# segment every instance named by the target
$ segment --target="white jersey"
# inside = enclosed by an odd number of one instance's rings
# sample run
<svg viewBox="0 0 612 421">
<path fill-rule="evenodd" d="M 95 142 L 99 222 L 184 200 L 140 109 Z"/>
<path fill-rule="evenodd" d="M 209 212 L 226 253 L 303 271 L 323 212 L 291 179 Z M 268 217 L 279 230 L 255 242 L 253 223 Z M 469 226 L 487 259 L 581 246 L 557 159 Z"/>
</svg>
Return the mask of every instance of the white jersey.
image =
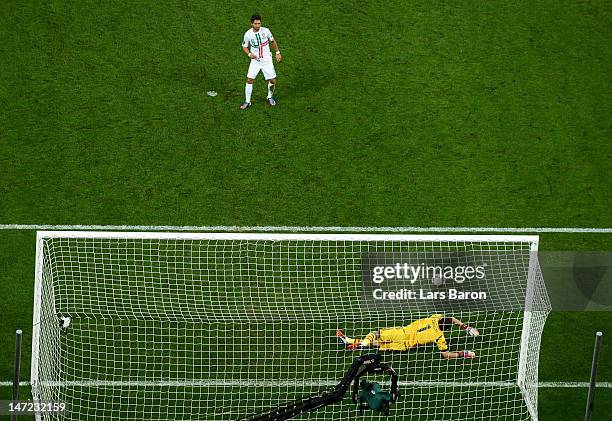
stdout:
<svg viewBox="0 0 612 421">
<path fill-rule="evenodd" d="M 269 44 L 274 41 L 273 35 L 269 29 L 264 27 L 260 27 L 260 29 L 255 33 L 252 28 L 245 32 L 242 44 L 244 48 L 250 47 L 250 52 L 254 54 L 256 58 L 265 60 L 272 58 Z"/>
</svg>

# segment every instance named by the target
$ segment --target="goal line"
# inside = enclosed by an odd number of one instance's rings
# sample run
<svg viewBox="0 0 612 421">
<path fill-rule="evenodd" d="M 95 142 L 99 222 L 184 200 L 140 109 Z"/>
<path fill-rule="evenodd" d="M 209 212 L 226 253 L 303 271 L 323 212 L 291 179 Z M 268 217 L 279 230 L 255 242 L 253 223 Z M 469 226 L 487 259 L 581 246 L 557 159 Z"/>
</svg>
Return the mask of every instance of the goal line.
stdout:
<svg viewBox="0 0 612 421">
<path fill-rule="evenodd" d="M 334 386 L 339 382 L 327 380 L 294 381 L 289 380 L 277 381 L 251 381 L 229 380 L 225 379 L 215 380 L 206 380 L 178 381 L 169 380 L 153 381 L 101 381 L 97 380 L 85 381 L 45 382 L 45 385 L 53 386 L 111 387 L 152 387 L 163 386 L 178 387 L 183 386 L 190 387 L 276 387 L 329 387 Z M 434 382 L 424 381 L 404 382 L 400 381 L 399 385 L 403 387 L 477 387 L 481 388 L 494 387 L 514 387 L 518 384 L 511 382 Z M 552 382 L 538 382 L 538 388 L 589 388 L 589 382 Z M 612 382 L 598 382 L 596 386 L 600 388 L 612 388 Z M 0 387 L 12 386 L 12 381 L 0 381 Z M 19 386 L 30 386 L 30 382 L 22 381 Z"/>
</svg>

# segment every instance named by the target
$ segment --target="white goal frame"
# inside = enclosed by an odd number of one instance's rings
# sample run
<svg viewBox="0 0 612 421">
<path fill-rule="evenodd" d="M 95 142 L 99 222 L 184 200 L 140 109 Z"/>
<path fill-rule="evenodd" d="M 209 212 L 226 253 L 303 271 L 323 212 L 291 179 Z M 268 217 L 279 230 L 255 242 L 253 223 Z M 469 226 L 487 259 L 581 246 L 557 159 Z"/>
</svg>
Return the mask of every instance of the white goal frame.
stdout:
<svg viewBox="0 0 612 421">
<path fill-rule="evenodd" d="M 530 250 L 533 256 L 538 250 L 539 236 L 535 235 L 454 235 L 418 234 L 414 235 L 404 234 L 330 234 L 298 233 L 240 233 L 214 232 L 210 233 L 164 232 L 116 232 L 94 231 L 38 231 L 36 239 L 36 259 L 33 324 L 31 375 L 31 386 L 35 397 L 39 378 L 41 299 L 43 277 L 42 272 L 44 255 L 43 250 L 44 240 L 56 238 L 119 239 L 156 240 L 210 240 L 305 241 L 322 241 L 331 242 L 358 241 L 363 242 L 376 241 L 471 242 L 521 242 L 530 244 Z M 525 298 L 526 307 L 523 322 L 516 385 L 520 388 L 532 419 L 537 421 L 537 404 L 527 397 L 526 380 L 528 348 L 534 344 L 530 343 L 530 325 L 531 313 L 529 305 L 533 299 L 533 288 L 536 262 L 530 262 L 529 275 L 527 294 Z M 538 337 L 537 344 L 538 350 L 540 346 Z"/>
</svg>

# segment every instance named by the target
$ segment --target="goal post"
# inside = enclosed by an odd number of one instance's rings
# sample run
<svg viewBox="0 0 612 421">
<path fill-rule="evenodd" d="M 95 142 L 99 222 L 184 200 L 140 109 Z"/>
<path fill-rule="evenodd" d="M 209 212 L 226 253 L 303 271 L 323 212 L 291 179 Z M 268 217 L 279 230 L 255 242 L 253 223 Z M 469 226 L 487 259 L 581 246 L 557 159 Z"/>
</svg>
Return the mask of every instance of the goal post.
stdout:
<svg viewBox="0 0 612 421">
<path fill-rule="evenodd" d="M 34 399 L 68 402 L 68 412 L 40 415 L 37 419 L 185 419 L 236 420 L 333 387 L 359 351 L 346 351 L 334 334 L 339 327 L 350 336 L 363 338 L 370 330 L 405 325 L 436 313 L 451 315 L 480 330 L 480 336 L 470 337 L 458 328 L 444 333 L 451 351 L 476 351 L 477 359 L 445 360 L 432 343 L 401 352 L 381 352 L 383 360 L 399 374 L 400 396 L 391 413 L 419 420 L 450 419 L 537 420 L 537 379 L 540 340 L 550 305 L 537 259 L 538 237 L 507 235 L 440 235 L 261 233 L 212 233 L 41 231 L 37 233 L 31 381 Z M 354 416 L 357 408 L 347 399 L 308 416 L 313 420 L 331 420 Z M 414 276 L 410 279 L 399 275 L 409 266 Z M 437 268 L 448 270 L 451 276 L 438 277 Z M 386 271 L 392 278 L 376 279 Z"/>
</svg>

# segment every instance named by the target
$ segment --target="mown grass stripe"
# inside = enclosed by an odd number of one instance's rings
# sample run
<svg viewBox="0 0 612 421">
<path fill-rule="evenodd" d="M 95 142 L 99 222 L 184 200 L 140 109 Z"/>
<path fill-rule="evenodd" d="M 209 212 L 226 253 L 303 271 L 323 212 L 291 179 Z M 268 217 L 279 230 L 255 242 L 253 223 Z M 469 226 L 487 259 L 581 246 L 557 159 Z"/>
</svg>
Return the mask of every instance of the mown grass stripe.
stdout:
<svg viewBox="0 0 612 421">
<path fill-rule="evenodd" d="M 189 231 L 242 232 L 372 232 L 395 233 L 408 233 L 425 232 L 440 233 L 444 232 L 459 233 L 477 232 L 482 233 L 599 233 L 607 234 L 612 233 L 612 228 L 608 227 L 484 227 L 420 227 L 416 226 L 392 227 L 309 226 L 182 226 L 160 225 L 155 226 L 141 225 L 88 225 L 84 224 L 68 225 L 33 224 L 0 224 L 0 230 L 87 230 L 104 231 L 108 230 L 121 231 Z"/>
</svg>

